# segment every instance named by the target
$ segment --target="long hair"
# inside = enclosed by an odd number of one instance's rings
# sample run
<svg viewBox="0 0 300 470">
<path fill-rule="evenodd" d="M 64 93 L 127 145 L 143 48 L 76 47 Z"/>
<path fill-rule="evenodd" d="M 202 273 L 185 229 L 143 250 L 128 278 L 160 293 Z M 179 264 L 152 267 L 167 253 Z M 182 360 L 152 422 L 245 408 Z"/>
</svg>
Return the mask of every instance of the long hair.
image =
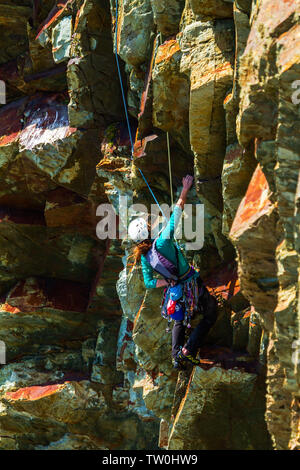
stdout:
<svg viewBox="0 0 300 470">
<path fill-rule="evenodd" d="M 142 255 L 146 255 L 152 245 L 152 240 L 150 239 L 145 239 L 134 247 L 132 255 L 131 255 L 133 259 L 133 266 L 140 262 L 141 261 L 141 257 Z"/>
</svg>

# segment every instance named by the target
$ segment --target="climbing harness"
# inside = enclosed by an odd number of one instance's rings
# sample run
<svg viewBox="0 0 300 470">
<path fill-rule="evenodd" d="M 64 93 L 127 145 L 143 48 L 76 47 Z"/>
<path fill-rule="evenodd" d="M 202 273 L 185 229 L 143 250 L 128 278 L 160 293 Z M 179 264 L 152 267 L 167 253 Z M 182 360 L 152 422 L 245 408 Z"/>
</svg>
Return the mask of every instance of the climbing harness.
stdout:
<svg viewBox="0 0 300 470">
<path fill-rule="evenodd" d="M 177 243 L 175 245 L 176 265 L 159 252 L 156 247 L 157 237 L 146 255 L 147 260 L 153 269 L 167 280 L 176 282 L 176 285 L 170 285 L 164 290 L 161 308 L 161 315 L 169 321 L 175 320 L 180 321 L 184 320 L 188 327 L 190 327 L 190 320 L 198 306 L 198 300 L 202 293 L 202 288 L 199 294 L 198 282 L 195 275 L 196 272 L 193 266 L 190 266 L 187 272 L 182 276 L 178 275 L 179 255 L 182 251 Z"/>
<path fill-rule="evenodd" d="M 198 283 L 197 279 L 193 278 L 172 286 L 170 285 L 164 289 L 163 297 L 161 305 L 161 313 L 162 317 L 168 320 L 168 325 L 166 331 L 170 331 L 169 325 L 173 321 L 182 321 L 189 328 L 191 328 L 191 320 L 199 307 L 199 300 L 203 293 L 203 286 L 199 289 Z M 180 289 L 181 296 L 179 296 L 175 289 Z M 174 291 L 176 292 L 174 297 Z M 176 306 L 178 307 L 176 311 Z"/>
<path fill-rule="evenodd" d="M 166 279 L 175 280 L 173 281 L 178 281 L 177 266 L 174 264 L 159 252 L 156 247 L 156 243 L 158 238 L 156 238 L 153 242 L 151 247 L 149 251 L 147 252 L 146 257 L 147 260 L 153 269 L 160 274 Z M 178 265 L 178 249 L 175 245 L 177 263 Z"/>
<path fill-rule="evenodd" d="M 115 55 L 117 67 L 121 90 L 123 103 L 127 124 L 131 146 L 131 159 L 133 160 L 134 145 L 133 141 L 132 132 L 130 124 L 127 106 L 123 84 L 118 55 L 118 0 L 116 0 L 116 7 L 115 30 Z M 138 169 L 150 192 L 152 196 L 164 217 L 166 221 L 168 220 L 157 199 L 148 182 L 141 169 L 139 167 Z M 170 157 L 170 153 L 169 136 L 167 135 L 168 158 L 169 164 L 170 186 L 171 190 L 171 194 L 172 206 L 173 204 L 173 198 L 172 181 Z"/>
</svg>

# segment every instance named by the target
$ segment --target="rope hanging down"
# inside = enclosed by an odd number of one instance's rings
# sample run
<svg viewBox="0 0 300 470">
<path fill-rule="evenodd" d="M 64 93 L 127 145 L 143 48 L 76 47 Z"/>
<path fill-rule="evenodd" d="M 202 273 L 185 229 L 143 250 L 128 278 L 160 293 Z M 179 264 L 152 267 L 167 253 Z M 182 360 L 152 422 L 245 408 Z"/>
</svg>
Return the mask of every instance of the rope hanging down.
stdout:
<svg viewBox="0 0 300 470">
<path fill-rule="evenodd" d="M 122 95 L 123 102 L 126 118 L 129 135 L 131 147 L 131 159 L 133 160 L 134 145 L 127 107 L 127 106 L 121 73 L 117 49 L 118 51 L 118 0 L 116 0 L 116 8 L 115 31 L 115 55 L 117 66 L 118 73 L 120 84 Z M 161 207 L 147 180 L 140 168 L 138 168 L 139 171 L 149 190 L 156 203 L 164 217 L 167 222 L 168 220 Z M 168 149 L 168 155 L 171 154 Z M 169 150 L 169 140 L 168 142 L 168 148 Z M 173 193 L 171 197 L 173 198 Z M 173 205 L 173 199 L 172 203 Z M 170 170 L 170 165 L 169 168 Z"/>
<path fill-rule="evenodd" d="M 168 161 L 169 177 L 170 192 L 171 198 L 171 207 L 173 207 L 174 203 L 173 193 L 172 178 L 171 158 L 170 146 L 169 133 L 170 132 L 166 132 L 167 140 Z M 160 38 L 160 46 L 162 43 L 162 34 L 161 31 L 159 36 Z"/>
<path fill-rule="evenodd" d="M 125 95 L 123 86 L 121 73 L 118 56 L 118 51 L 117 53 L 118 47 L 118 0 L 116 0 L 116 11 L 115 32 L 115 55 L 117 66 L 118 73 L 121 89 L 123 102 L 126 118 L 129 135 L 130 139 L 131 147 L 131 158 L 133 158 L 133 155 L 134 147 L 131 129 L 127 107 Z"/>
<path fill-rule="evenodd" d="M 171 205 L 173 208 L 174 202 L 173 194 L 172 179 L 171 160 L 170 143 L 169 138 L 169 134 L 167 131 L 167 141 L 168 157 L 169 175 L 170 192 L 171 198 Z"/>
</svg>

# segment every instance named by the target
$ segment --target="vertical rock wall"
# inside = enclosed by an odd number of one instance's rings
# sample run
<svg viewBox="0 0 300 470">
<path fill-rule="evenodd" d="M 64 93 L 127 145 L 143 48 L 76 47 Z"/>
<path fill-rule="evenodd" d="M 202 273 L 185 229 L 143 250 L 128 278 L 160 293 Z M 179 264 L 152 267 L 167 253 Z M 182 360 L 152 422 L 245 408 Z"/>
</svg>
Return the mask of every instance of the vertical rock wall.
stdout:
<svg viewBox="0 0 300 470">
<path fill-rule="evenodd" d="M 6 347 L 6 365 L 1 365 L 0 376 L 1 409 L 0 414 L 0 449 L 132 449 L 157 447 L 158 420 L 145 409 L 138 413 L 132 404 L 140 400 L 138 392 L 133 393 L 130 384 L 116 368 L 117 341 L 122 315 L 115 285 L 122 266 L 120 245 L 97 239 L 96 233 L 96 209 L 99 203 L 108 203 L 102 180 L 96 176 L 96 165 L 101 156 L 101 143 L 106 127 L 121 117 L 121 94 L 112 50 L 111 19 L 108 2 L 90 1 L 50 1 L 0 2 L 1 41 L 0 78 L 6 82 L 7 104 L 0 109 L 1 190 L 0 195 L 1 212 L 0 287 L 1 291 L 0 336 Z"/>
<path fill-rule="evenodd" d="M 265 1 L 253 6 L 250 31 L 246 47 L 240 62 L 240 107 L 237 122 L 238 139 L 244 147 L 252 145 L 258 165 L 253 175 L 245 198 L 236 215 L 235 221 L 231 229 L 231 237 L 238 251 L 240 278 L 246 295 L 260 314 L 265 329 L 269 335 L 267 383 L 268 383 L 266 420 L 276 449 L 297 448 L 299 444 L 299 377 L 297 360 L 293 351 L 299 335 L 299 319 L 297 314 L 298 296 L 297 228 L 295 215 L 296 195 L 299 170 L 299 104 L 292 98 L 294 83 L 299 75 L 299 2 L 273 2 Z M 261 247 L 254 263 L 252 243 Z M 246 204 L 248 196 L 252 202 L 252 208 L 257 209 L 253 215 Z"/>
<path fill-rule="evenodd" d="M 198 449 L 295 449 L 299 447 L 299 362 L 297 352 L 299 337 L 298 291 L 299 107 L 292 98 L 299 71 L 299 1 L 241 0 L 119 0 L 117 13 L 115 0 L 18 1 L 0 0 L 1 49 L 0 56 L 0 79 L 6 82 L 7 104 L 0 108 L 0 295 L 0 339 L 6 343 L 7 364 L 0 366 L 0 449 Z M 166 132 L 170 141 L 174 194 L 178 195 L 181 179 L 187 172 L 195 175 L 195 187 L 188 202 L 205 203 L 205 236 L 203 248 L 185 252 L 199 270 L 208 288 L 218 301 L 218 319 L 200 352 L 201 366 L 178 374 L 172 369 L 170 335 L 160 314 L 161 290 L 145 292 L 140 267 L 130 268 L 130 241 L 100 240 L 96 235 L 96 206 L 110 202 L 118 213 L 120 195 L 149 208 L 154 201 L 138 169 L 143 171 L 160 203 L 170 203 Z M 133 161 L 113 49 L 118 51 L 134 143 Z M 119 16 L 116 42 L 116 12 Z"/>
</svg>

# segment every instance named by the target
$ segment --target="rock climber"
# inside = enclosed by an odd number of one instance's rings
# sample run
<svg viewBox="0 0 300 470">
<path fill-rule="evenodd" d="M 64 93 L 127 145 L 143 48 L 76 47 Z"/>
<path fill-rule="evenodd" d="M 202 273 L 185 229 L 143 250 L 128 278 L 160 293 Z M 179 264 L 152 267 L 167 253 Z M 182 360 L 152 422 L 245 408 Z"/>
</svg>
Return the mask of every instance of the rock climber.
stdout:
<svg viewBox="0 0 300 470">
<path fill-rule="evenodd" d="M 135 219 L 129 224 L 128 231 L 130 237 L 136 244 L 133 251 L 134 264 L 141 262 L 145 288 L 156 288 L 165 287 L 165 313 L 164 317 L 170 316 L 174 322 L 172 330 L 172 348 L 173 364 L 175 369 L 184 369 L 187 361 L 196 365 L 200 363 L 196 356 L 199 348 L 202 344 L 204 338 L 216 320 L 217 314 L 217 303 L 214 297 L 210 295 L 202 280 L 198 271 L 192 266 L 188 262 L 181 250 L 177 247 L 174 234 L 181 217 L 188 193 L 193 183 L 193 176 L 187 175 L 182 180 L 183 188 L 167 225 L 155 240 L 150 238 L 150 227 L 145 219 L 141 217 Z M 200 321 L 191 333 L 187 341 L 185 343 L 186 322 L 187 324 L 186 310 L 196 300 L 193 310 L 196 317 L 197 311 L 201 313 Z M 162 279 L 153 278 L 153 270 L 162 275 Z M 190 303 L 183 301 L 189 299 Z"/>
</svg>

